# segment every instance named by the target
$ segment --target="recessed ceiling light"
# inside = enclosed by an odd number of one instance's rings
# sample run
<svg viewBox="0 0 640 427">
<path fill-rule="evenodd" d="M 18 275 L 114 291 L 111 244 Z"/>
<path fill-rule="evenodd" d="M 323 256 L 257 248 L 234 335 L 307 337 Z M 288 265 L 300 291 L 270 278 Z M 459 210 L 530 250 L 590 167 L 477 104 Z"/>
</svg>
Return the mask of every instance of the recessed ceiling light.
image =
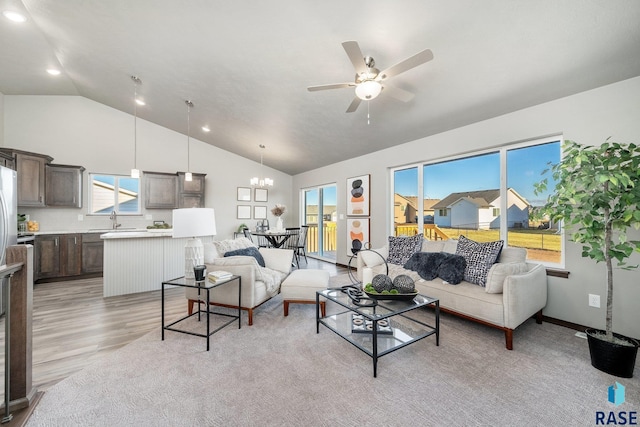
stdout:
<svg viewBox="0 0 640 427">
<path fill-rule="evenodd" d="M 142 106 L 146 105 L 145 101 L 139 98 L 136 98 L 135 102 L 139 105 Z"/>
<path fill-rule="evenodd" d="M 2 11 L 3 15 L 8 19 L 12 21 L 21 23 L 26 21 L 27 19 L 25 16 L 17 12 L 11 11 Z"/>
<path fill-rule="evenodd" d="M 47 74 L 48 72 L 51 76 L 52 75 L 56 76 L 61 74 L 60 70 L 51 68 L 49 69 L 47 69 Z"/>
<path fill-rule="evenodd" d="M 207 126 L 203 126 L 202 129 L 204 132 L 209 132 L 210 130 L 211 129 Z"/>
</svg>

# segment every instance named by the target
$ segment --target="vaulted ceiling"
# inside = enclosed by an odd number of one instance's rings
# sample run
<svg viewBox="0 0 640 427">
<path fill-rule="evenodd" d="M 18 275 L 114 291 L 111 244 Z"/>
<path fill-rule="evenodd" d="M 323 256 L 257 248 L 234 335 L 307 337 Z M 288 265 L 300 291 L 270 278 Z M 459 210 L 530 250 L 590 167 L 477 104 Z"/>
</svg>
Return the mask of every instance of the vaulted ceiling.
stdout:
<svg viewBox="0 0 640 427">
<path fill-rule="evenodd" d="M 363 2 L 336 0 L 311 1 L 145 0 L 0 0 L 0 9 L 23 12 L 28 20 L 20 25 L 0 17 L 0 91 L 6 95 L 79 95 L 128 113 L 133 113 L 134 74 L 143 81 L 136 89 L 147 105 L 137 109 L 140 118 L 186 134 L 187 118 L 185 100 L 192 100 L 190 136 L 253 160 L 260 160 L 259 144 L 265 144 L 264 164 L 292 175 L 593 88 L 640 75 L 640 2 L 636 0 L 370 0 Z M 384 69 L 428 47 L 435 59 L 392 78 L 394 86 L 416 94 L 410 102 L 401 102 L 384 92 L 372 101 L 363 101 L 355 113 L 345 113 L 354 97 L 353 87 L 309 93 L 307 86 L 354 81 L 355 71 L 341 43 L 350 40 L 358 41 L 363 54 L 375 58 L 377 68 Z M 44 71 L 51 66 L 63 72 L 54 78 Z M 205 124 L 212 130 L 206 134 L 199 129 Z"/>
</svg>

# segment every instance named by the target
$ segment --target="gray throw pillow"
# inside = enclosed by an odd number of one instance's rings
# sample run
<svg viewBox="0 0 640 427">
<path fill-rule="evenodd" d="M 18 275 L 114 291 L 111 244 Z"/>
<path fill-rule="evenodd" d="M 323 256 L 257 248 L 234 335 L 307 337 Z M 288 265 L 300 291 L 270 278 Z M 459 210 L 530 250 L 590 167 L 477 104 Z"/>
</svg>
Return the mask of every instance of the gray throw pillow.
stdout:
<svg viewBox="0 0 640 427">
<path fill-rule="evenodd" d="M 413 254 L 421 250 L 423 237 L 423 233 L 408 237 L 401 237 L 389 236 L 389 254 L 387 260 L 390 264 L 391 263 L 403 266 Z"/>
<path fill-rule="evenodd" d="M 490 242 L 482 243 L 471 240 L 460 235 L 456 251 L 456 255 L 460 255 L 464 257 L 466 262 L 466 267 L 464 276 L 464 280 L 485 287 L 487 278 L 488 271 L 498 258 L 502 249 L 504 242 L 502 240 Z"/>
<path fill-rule="evenodd" d="M 224 257 L 237 256 L 251 256 L 255 258 L 261 267 L 265 267 L 265 263 L 264 259 L 262 255 L 257 248 L 253 247 L 241 249 L 230 251 L 225 253 Z"/>
<path fill-rule="evenodd" d="M 467 266 L 465 258 L 459 255 L 446 253 L 446 257 L 440 264 L 437 271 L 437 275 L 446 282 L 453 285 L 457 285 L 464 279 L 466 266 Z"/>
<path fill-rule="evenodd" d="M 412 255 L 404 265 L 404 268 L 409 270 L 416 271 L 420 277 L 426 280 L 432 280 L 438 277 L 438 269 L 440 265 L 450 254 L 439 252 L 417 252 Z"/>
</svg>

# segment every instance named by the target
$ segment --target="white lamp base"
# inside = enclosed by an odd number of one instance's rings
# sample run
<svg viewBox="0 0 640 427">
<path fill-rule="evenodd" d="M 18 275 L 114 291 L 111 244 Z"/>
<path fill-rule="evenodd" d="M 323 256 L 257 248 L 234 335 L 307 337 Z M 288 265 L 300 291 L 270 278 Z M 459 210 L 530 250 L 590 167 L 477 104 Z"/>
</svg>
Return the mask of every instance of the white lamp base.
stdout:
<svg viewBox="0 0 640 427">
<path fill-rule="evenodd" d="M 192 238 L 187 240 L 185 247 L 185 279 L 195 279 L 194 268 L 197 265 L 202 265 L 204 262 L 204 251 L 202 241 L 198 238 Z"/>
</svg>

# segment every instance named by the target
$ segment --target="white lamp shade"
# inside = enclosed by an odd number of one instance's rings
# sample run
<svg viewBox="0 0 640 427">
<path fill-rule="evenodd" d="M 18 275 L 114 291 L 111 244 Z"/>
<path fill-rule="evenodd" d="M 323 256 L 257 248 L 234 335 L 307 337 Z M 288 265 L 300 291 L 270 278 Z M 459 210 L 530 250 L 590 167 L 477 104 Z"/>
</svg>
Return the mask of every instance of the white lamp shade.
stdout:
<svg viewBox="0 0 640 427">
<path fill-rule="evenodd" d="M 211 236 L 216 235 L 215 214 L 213 208 L 186 208 L 182 209 L 177 209 L 173 210 L 173 238 L 179 238 L 205 236 Z"/>
<path fill-rule="evenodd" d="M 367 80 L 357 85 L 355 91 L 356 95 L 363 100 L 370 100 L 376 98 L 380 93 L 382 89 L 382 85 L 378 82 L 374 80 Z"/>
</svg>

